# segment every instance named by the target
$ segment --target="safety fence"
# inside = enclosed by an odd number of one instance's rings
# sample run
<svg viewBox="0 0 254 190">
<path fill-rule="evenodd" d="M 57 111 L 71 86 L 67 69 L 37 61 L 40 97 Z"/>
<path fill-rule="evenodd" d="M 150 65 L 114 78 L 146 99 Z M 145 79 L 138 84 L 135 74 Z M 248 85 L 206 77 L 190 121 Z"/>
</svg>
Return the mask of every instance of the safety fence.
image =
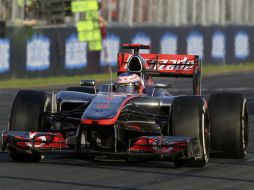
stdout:
<svg viewBox="0 0 254 190">
<path fill-rule="evenodd" d="M 233 26 L 223 27 L 219 26 L 203 27 L 137 27 L 133 28 L 125 27 L 113 27 L 108 29 L 107 37 L 103 40 L 103 50 L 92 52 L 88 51 L 87 43 L 78 41 L 75 27 L 59 28 L 33 29 L 26 27 L 6 27 L 6 38 L 0 38 L 0 78 L 32 77 L 45 76 L 68 75 L 95 73 L 104 72 L 109 65 L 116 69 L 117 54 L 120 49 L 120 44 L 125 43 L 133 43 L 152 44 L 151 52 L 157 53 L 182 54 L 198 54 L 203 60 L 203 64 L 234 64 L 239 63 L 254 62 L 254 46 L 254 28 L 249 26 Z"/>
</svg>

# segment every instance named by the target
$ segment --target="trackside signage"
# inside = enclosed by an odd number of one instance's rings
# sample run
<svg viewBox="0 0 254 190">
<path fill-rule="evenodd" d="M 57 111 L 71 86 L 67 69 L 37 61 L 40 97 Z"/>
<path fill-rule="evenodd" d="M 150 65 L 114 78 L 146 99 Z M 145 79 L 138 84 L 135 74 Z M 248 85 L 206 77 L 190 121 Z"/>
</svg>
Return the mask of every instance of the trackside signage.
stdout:
<svg viewBox="0 0 254 190">
<path fill-rule="evenodd" d="M 44 36 L 40 34 L 34 34 L 32 38 L 27 40 L 27 56 L 26 69 L 29 71 L 40 71 L 49 69 L 50 63 L 50 39 L 46 36 Z"/>
<path fill-rule="evenodd" d="M 80 42 L 76 34 L 73 34 L 66 39 L 65 48 L 65 68 L 70 69 L 75 69 L 85 67 L 87 64 L 87 42 Z"/>
<path fill-rule="evenodd" d="M 96 47 L 96 41 L 80 41 L 76 26 L 62 28 L 34 29 L 7 27 L 6 38 L 0 40 L 0 77 L 4 78 L 17 77 L 29 77 L 84 74 L 102 72 L 106 71 L 108 66 L 117 67 L 117 54 L 121 49 L 121 44 L 126 43 L 132 43 L 151 44 L 151 50 L 142 50 L 141 53 L 177 54 L 183 55 L 192 54 L 196 54 L 200 56 L 203 64 L 242 64 L 254 62 L 254 46 L 254 27 L 248 26 L 227 26 L 223 27 L 217 26 L 211 26 L 203 27 L 199 26 L 193 27 L 126 27 L 110 27 L 105 38 L 102 41 L 102 51 L 91 51 L 89 44 Z M 157 59 L 153 57 L 146 58 L 151 62 L 150 69 L 156 66 L 156 61 L 159 61 L 160 65 L 157 69 L 162 72 L 170 72 L 173 70 L 181 72 L 187 72 L 192 69 L 191 63 L 182 67 L 184 56 L 178 59 L 161 57 Z M 88 19 L 83 21 L 79 26 L 81 31 L 85 28 L 92 29 L 95 23 Z M 84 33 L 86 38 L 100 38 L 100 33 L 95 34 L 93 29 L 90 37 L 89 29 Z M 88 18 L 93 17 L 98 14 L 98 11 L 89 11 Z"/>
<path fill-rule="evenodd" d="M 9 71 L 10 67 L 10 41 L 7 39 L 0 39 L 0 73 L 3 73 Z"/>
</svg>

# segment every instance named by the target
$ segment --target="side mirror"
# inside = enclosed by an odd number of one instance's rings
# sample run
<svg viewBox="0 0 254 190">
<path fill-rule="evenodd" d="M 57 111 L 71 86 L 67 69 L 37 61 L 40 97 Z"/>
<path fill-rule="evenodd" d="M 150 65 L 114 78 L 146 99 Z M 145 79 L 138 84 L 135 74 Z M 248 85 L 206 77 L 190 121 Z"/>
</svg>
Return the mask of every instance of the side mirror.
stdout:
<svg viewBox="0 0 254 190">
<path fill-rule="evenodd" d="M 95 87 L 95 80 L 81 80 L 80 83 L 81 86 L 94 87 Z"/>
</svg>

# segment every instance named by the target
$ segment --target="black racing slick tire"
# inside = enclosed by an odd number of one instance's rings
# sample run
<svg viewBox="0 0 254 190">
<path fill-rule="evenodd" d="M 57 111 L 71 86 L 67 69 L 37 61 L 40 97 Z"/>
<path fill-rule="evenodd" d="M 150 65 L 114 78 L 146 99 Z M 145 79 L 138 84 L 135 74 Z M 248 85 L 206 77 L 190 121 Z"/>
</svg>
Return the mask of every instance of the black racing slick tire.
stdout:
<svg viewBox="0 0 254 190">
<path fill-rule="evenodd" d="M 96 92 L 95 88 L 89 87 L 80 86 L 76 87 L 68 87 L 67 90 L 68 91 L 83 92 L 83 93 L 96 94 Z"/>
<path fill-rule="evenodd" d="M 236 93 L 215 93 L 217 94 L 212 94 L 209 100 L 209 110 L 211 126 L 211 151 L 214 151 L 213 157 L 229 158 L 233 158 L 240 159 L 244 158 L 247 152 L 248 140 L 248 129 L 249 127 L 247 102 L 246 98 L 242 94 Z"/>
<path fill-rule="evenodd" d="M 173 136 L 177 136 L 192 137 L 195 142 L 193 146 L 193 158 L 187 159 L 181 157 L 184 155 L 180 155 L 179 158 L 175 157 L 174 162 L 177 167 L 181 166 L 202 167 L 206 165 L 209 159 L 210 143 L 210 138 L 209 121 L 208 110 L 206 101 L 203 97 L 199 96 L 182 96 L 174 99 L 171 112 L 171 128 Z"/>
<path fill-rule="evenodd" d="M 47 109 L 50 101 L 46 93 L 38 91 L 28 90 L 20 90 L 16 96 L 12 106 L 10 115 L 9 120 L 9 131 L 27 131 L 36 132 L 45 131 L 46 124 L 44 121 L 46 109 Z M 16 161 L 38 161 L 43 157 L 39 154 L 30 154 L 22 153 L 12 148 L 9 149 L 9 154 L 12 159 Z"/>
</svg>

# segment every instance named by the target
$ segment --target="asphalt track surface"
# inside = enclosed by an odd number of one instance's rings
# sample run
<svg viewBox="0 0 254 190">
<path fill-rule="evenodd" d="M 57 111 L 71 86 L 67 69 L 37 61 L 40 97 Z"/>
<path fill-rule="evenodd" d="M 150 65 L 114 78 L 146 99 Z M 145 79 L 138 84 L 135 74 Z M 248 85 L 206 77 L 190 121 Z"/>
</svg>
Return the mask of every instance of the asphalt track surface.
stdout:
<svg viewBox="0 0 254 190">
<path fill-rule="evenodd" d="M 69 156 L 61 156 L 53 155 L 47 156 L 41 163 L 16 163 L 12 161 L 6 153 L 0 153 L 0 190 L 31 189 L 62 189 L 132 189 L 136 190 L 143 189 L 180 189 L 185 190 L 202 189 L 241 190 L 245 189 L 254 190 L 254 133 L 253 129 L 254 125 L 254 73 L 246 73 L 244 74 L 237 74 L 222 76 L 212 76 L 203 78 L 203 93 L 207 98 L 212 93 L 226 91 L 241 92 L 247 97 L 249 104 L 250 122 L 248 155 L 244 160 L 222 159 L 216 159 L 212 158 L 205 168 L 191 168 L 187 167 L 181 168 L 175 168 L 172 163 L 162 162 L 142 162 L 126 163 L 122 161 L 103 160 L 91 161 L 80 158 L 73 158 Z M 17 90 L 0 90 L 0 130 L 6 129 L 8 117 L 11 105 Z M 174 90 L 171 92 L 178 94 L 190 94 L 191 90 L 191 84 L 184 79 L 172 80 Z M 57 87 L 60 89 L 66 87 Z M 45 89 L 49 91 L 52 89 Z"/>
</svg>

